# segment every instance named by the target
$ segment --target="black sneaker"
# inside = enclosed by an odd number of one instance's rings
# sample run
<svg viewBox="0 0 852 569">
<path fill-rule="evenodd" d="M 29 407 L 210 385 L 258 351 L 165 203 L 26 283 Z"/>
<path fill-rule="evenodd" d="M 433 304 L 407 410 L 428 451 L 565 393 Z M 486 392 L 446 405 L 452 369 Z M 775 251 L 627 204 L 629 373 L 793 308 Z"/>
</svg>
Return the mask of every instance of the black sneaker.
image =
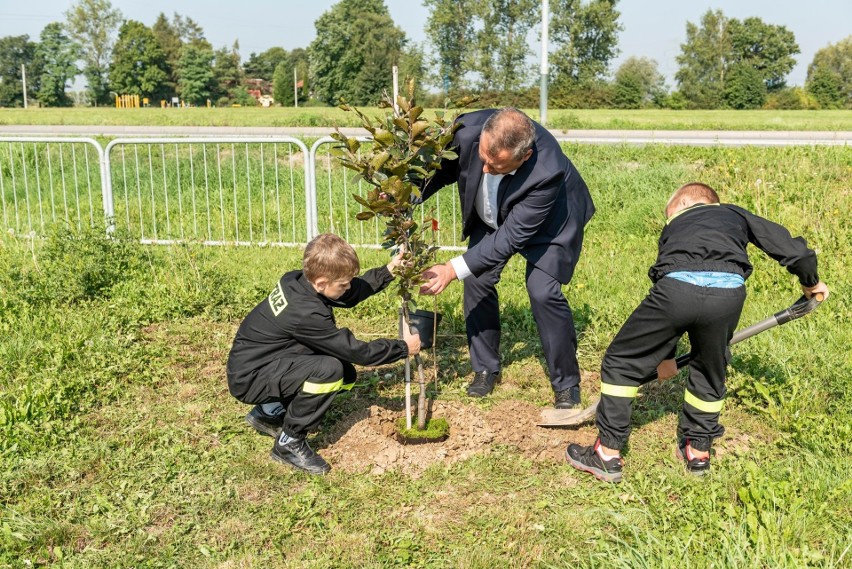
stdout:
<svg viewBox="0 0 852 569">
<path fill-rule="evenodd" d="M 578 385 L 573 387 L 570 387 L 564 390 L 555 392 L 555 409 L 578 409 L 582 407 L 581 404 L 580 389 Z"/>
<path fill-rule="evenodd" d="M 474 377 L 467 389 L 468 396 L 475 397 L 485 397 L 491 393 L 499 377 L 499 371 L 497 372 L 481 371 L 483 372 L 475 372 Z"/>
<path fill-rule="evenodd" d="M 583 446 L 575 444 L 571 444 L 567 447 L 566 456 L 569 463 L 577 469 L 586 472 L 593 474 L 597 479 L 607 482 L 616 483 L 621 482 L 622 476 L 623 460 L 619 457 L 614 457 L 609 460 L 603 460 L 596 451 L 601 442 L 599 440 L 592 446 Z"/>
<path fill-rule="evenodd" d="M 700 458 L 693 455 L 691 451 L 688 438 L 682 438 L 679 442 L 676 448 L 675 453 L 677 458 L 684 463 L 688 472 L 696 476 L 702 476 L 710 471 L 710 456 Z"/>
<path fill-rule="evenodd" d="M 258 433 L 272 437 L 278 437 L 282 428 L 284 420 L 284 414 L 273 416 L 265 414 L 260 405 L 256 405 L 245 417 L 246 422 L 255 429 Z"/>
<path fill-rule="evenodd" d="M 277 438 L 270 455 L 273 460 L 282 463 L 311 474 L 318 475 L 323 475 L 329 472 L 331 468 L 327 462 L 309 446 L 305 439 L 292 439 L 284 445 L 280 444 Z"/>
</svg>

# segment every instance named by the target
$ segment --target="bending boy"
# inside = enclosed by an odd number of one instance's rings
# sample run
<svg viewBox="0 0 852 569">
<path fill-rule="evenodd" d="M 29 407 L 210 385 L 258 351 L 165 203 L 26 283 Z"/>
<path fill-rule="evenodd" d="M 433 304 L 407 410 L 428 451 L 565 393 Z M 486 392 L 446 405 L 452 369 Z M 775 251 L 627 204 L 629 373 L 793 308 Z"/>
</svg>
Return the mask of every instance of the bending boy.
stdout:
<svg viewBox="0 0 852 569">
<path fill-rule="evenodd" d="M 386 266 L 369 270 L 359 277 L 360 265 L 356 252 L 346 241 L 333 234 L 322 234 L 313 239 L 306 247 L 303 258 L 303 269 L 291 271 L 282 276 L 274 290 L 249 313 L 238 329 L 227 363 L 227 376 L 230 393 L 240 401 L 255 405 L 245 420 L 260 433 L 276 438 L 271 453 L 272 459 L 312 474 L 326 474 L 330 469 L 328 463 L 309 446 L 304 437 L 319 424 L 338 392 L 352 389 L 356 380 L 356 371 L 353 365 L 378 365 L 392 362 L 420 352 L 420 337 L 404 330 L 404 340 L 380 339 L 369 342 L 360 341 L 347 329 L 337 327 L 332 308 L 350 308 L 388 286 L 393 279 L 392 271 L 402 260 L 401 252 Z"/>
<path fill-rule="evenodd" d="M 703 183 L 689 183 L 677 190 L 666 205 L 667 222 L 659 239 L 657 260 L 648 272 L 653 284 L 648 295 L 629 317 L 605 353 L 602 365 L 601 398 L 597 412 L 598 439 L 593 446 L 568 445 L 567 460 L 576 468 L 609 482 L 619 482 L 623 476 L 620 451 L 628 440 L 633 401 L 639 388 L 656 367 L 661 378 L 675 376 L 674 352 L 681 335 L 688 334 L 692 352 L 682 411 L 679 420 L 676 454 L 691 474 L 701 475 L 709 470 L 711 442 L 725 432 L 719 420 L 725 394 L 726 367 L 729 360 L 728 345 L 737 325 L 746 295 L 744 282 L 753 271 L 746 252 L 750 241 L 797 277 L 807 298 L 819 292 L 828 297 L 828 288 L 818 277 L 816 255 L 801 237 L 793 238 L 785 228 L 731 204 L 721 204 L 715 191 Z"/>
</svg>

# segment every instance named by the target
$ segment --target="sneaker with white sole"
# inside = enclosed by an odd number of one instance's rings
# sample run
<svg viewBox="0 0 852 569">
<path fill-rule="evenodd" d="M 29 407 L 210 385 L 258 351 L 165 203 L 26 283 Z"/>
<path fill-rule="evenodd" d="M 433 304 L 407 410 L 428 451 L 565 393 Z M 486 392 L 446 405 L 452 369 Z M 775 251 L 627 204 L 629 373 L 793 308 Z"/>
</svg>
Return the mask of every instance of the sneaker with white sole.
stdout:
<svg viewBox="0 0 852 569">
<path fill-rule="evenodd" d="M 314 475 L 323 475 L 329 472 L 331 468 L 327 462 L 309 446 L 305 439 L 291 439 L 285 444 L 280 444 L 280 438 L 277 438 L 270 455 L 273 460 Z"/>
<path fill-rule="evenodd" d="M 678 459 L 683 462 L 687 471 L 696 476 L 702 476 L 710 471 L 710 456 L 704 457 L 698 457 L 693 454 L 693 450 L 691 446 L 688 438 L 683 438 L 678 443 L 675 450 L 675 454 Z"/>
<path fill-rule="evenodd" d="M 614 483 L 622 482 L 622 475 L 623 461 L 620 456 L 614 457 L 604 460 L 598 450 L 601 441 L 598 439 L 593 446 L 585 446 L 574 444 L 570 444 L 567 448 L 566 453 L 566 457 L 569 463 L 576 469 L 592 474 L 598 479 L 602 481 Z"/>
</svg>

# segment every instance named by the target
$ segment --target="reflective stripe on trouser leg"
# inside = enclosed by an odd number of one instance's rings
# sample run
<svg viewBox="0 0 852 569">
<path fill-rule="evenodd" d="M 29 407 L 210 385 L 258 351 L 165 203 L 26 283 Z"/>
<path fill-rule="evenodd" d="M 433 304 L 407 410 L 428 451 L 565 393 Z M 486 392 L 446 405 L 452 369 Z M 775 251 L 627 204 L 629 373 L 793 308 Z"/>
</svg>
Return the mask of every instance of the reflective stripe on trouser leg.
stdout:
<svg viewBox="0 0 852 569">
<path fill-rule="evenodd" d="M 302 385 L 302 392 L 315 395 L 326 394 L 339 391 L 343 388 L 343 380 L 342 378 L 332 383 L 318 383 L 307 381 Z M 350 385 L 347 389 L 351 389 Z"/>
<path fill-rule="evenodd" d="M 601 444 L 612 449 L 620 450 L 626 442 L 630 432 L 630 419 L 632 412 L 632 404 L 638 393 L 638 386 L 618 385 L 601 382 L 601 397 L 597 411 L 597 423 Z"/>
<path fill-rule="evenodd" d="M 316 363 L 307 380 L 303 381 L 293 400 L 290 404 L 282 427 L 284 432 L 291 436 L 299 438 L 304 436 L 318 425 L 336 396 L 345 388 L 354 383 L 357 376 L 353 365 L 329 356 L 316 356 Z"/>
<path fill-rule="evenodd" d="M 630 398 L 636 398 L 639 386 L 613 385 L 615 384 L 601 383 L 601 394 L 615 397 Z"/>
<path fill-rule="evenodd" d="M 684 395 L 684 402 L 702 412 L 716 414 L 721 412 L 724 404 L 724 400 L 714 401 L 705 401 L 699 398 L 687 389 L 686 388 Z"/>
</svg>

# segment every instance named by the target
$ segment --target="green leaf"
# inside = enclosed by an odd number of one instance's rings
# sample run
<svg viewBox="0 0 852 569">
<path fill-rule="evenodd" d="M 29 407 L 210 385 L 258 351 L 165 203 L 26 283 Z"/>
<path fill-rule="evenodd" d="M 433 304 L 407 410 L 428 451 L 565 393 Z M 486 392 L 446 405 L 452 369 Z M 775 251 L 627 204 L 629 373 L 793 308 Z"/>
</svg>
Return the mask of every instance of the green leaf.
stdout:
<svg viewBox="0 0 852 569">
<path fill-rule="evenodd" d="M 386 130 L 382 129 L 376 129 L 373 136 L 375 141 L 384 146 L 389 146 L 393 145 L 394 141 L 394 137 L 392 133 Z"/>
</svg>

